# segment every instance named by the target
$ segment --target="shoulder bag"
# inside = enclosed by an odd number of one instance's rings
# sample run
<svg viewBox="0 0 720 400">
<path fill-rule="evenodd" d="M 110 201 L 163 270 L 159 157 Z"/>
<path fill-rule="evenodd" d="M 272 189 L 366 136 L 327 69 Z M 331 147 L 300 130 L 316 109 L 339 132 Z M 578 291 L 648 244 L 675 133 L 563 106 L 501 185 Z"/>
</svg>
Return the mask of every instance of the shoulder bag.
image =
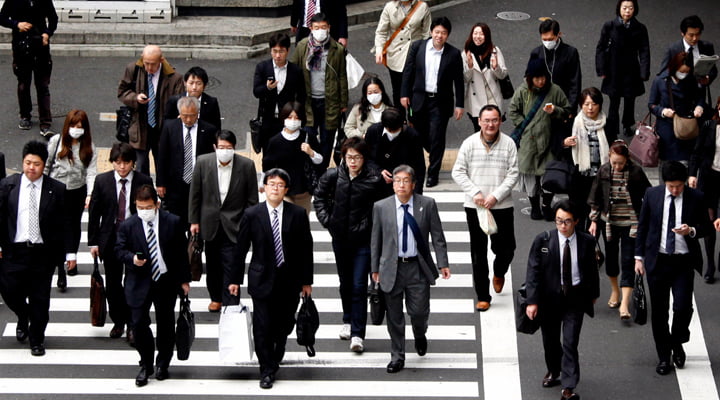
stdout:
<svg viewBox="0 0 720 400">
<path fill-rule="evenodd" d="M 418 1 L 408 13 L 405 18 L 399 26 L 385 43 L 382 50 L 382 64 L 387 66 L 387 51 L 389 47 L 392 42 L 407 24 L 417 9 L 424 1 Z"/>
<path fill-rule="evenodd" d="M 525 129 L 530 122 L 534 117 L 540 108 L 548 92 L 548 91 L 541 93 L 534 103 L 522 122 L 513 131 L 510 136 L 515 142 L 516 145 L 519 149 L 522 135 Z"/>
<path fill-rule="evenodd" d="M 49 159 L 52 160 L 48 162 L 48 171 L 47 175 L 50 176 L 54 168 L 54 166 L 57 156 L 58 149 L 62 138 L 61 134 L 58 134 L 58 140 L 52 153 L 48 155 L 52 158 Z"/>
<path fill-rule="evenodd" d="M 696 138 L 699 133 L 699 128 L 697 120 L 694 116 L 688 117 L 679 116 L 676 111 L 673 117 L 673 131 L 676 138 L 680 140 L 691 140 Z M 676 110 L 674 104 L 670 81 L 671 77 L 666 81 L 671 109 Z"/>
<path fill-rule="evenodd" d="M 655 131 L 655 124 L 652 119 L 652 115 L 649 111 L 642 121 L 637 122 L 637 128 L 636 133 L 629 146 L 629 151 L 631 159 L 643 167 L 658 167 L 659 155 L 658 148 L 659 138 Z"/>
</svg>

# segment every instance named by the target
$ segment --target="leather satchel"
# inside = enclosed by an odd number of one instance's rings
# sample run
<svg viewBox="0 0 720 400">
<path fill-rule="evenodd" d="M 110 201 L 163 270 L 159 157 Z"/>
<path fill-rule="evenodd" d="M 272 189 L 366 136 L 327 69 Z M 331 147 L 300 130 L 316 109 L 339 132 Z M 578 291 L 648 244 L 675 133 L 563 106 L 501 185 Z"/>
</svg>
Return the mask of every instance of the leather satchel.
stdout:
<svg viewBox="0 0 720 400">
<path fill-rule="evenodd" d="M 515 300 L 516 308 L 515 312 L 516 314 L 516 328 L 518 332 L 528 334 L 534 334 L 540 327 L 540 322 L 538 316 L 531 320 L 526 313 L 527 303 L 526 288 L 524 283 L 516 293 L 516 302 Z"/>
<path fill-rule="evenodd" d="M 180 310 L 176 326 L 176 340 L 177 360 L 187 360 L 190 354 L 191 348 L 195 338 L 195 324 L 194 315 L 190 308 L 190 302 L 188 296 L 185 295 L 180 298 Z"/>
<path fill-rule="evenodd" d="M 633 314 L 634 322 L 640 325 L 645 325 L 647 321 L 647 305 L 643 279 L 643 275 L 636 275 L 635 279 L 635 283 L 632 294 L 632 302 Z"/>
<path fill-rule="evenodd" d="M 386 310 L 386 306 L 385 302 L 384 297 L 380 291 L 378 282 L 371 282 L 368 292 L 370 311 L 371 321 L 373 325 L 382 325 L 385 316 Z"/>
<path fill-rule="evenodd" d="M 297 343 L 302 346 L 305 346 L 308 357 L 314 357 L 316 354 L 314 347 L 315 341 L 315 334 L 319 327 L 319 314 L 314 302 L 310 295 L 302 297 L 302 304 L 297 316 L 296 333 Z"/>
<path fill-rule="evenodd" d="M 98 259 L 95 256 L 94 261 L 94 267 L 91 275 L 90 300 L 90 306 L 91 322 L 92 326 L 101 327 L 105 324 L 107 312 L 106 293 L 103 278 L 99 271 Z"/>
<path fill-rule="evenodd" d="M 202 275 L 203 271 L 202 255 L 204 244 L 202 240 L 200 239 L 198 234 L 195 234 L 190 237 L 188 244 L 187 250 L 189 261 L 192 281 L 199 281 Z"/>
<path fill-rule="evenodd" d="M 659 142 L 659 138 L 655 131 L 655 124 L 652 120 L 652 116 L 649 111 L 644 119 L 638 122 L 636 133 L 629 146 L 629 151 L 631 159 L 643 167 L 657 167 L 659 160 L 659 153 L 658 148 Z"/>
</svg>

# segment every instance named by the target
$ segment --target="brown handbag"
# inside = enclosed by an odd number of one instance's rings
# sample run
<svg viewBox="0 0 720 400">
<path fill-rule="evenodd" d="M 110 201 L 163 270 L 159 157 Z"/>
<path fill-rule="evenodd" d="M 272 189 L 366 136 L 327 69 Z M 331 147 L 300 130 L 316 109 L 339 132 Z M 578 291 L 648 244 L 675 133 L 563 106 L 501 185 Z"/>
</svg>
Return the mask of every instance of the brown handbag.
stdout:
<svg viewBox="0 0 720 400">
<path fill-rule="evenodd" d="M 192 281 L 199 281 L 201 277 L 203 272 L 202 255 L 204 245 L 198 234 L 195 234 L 190 237 L 188 244 L 187 250 L 189 261 Z"/>
<path fill-rule="evenodd" d="M 693 116 L 687 117 L 679 116 L 676 112 L 673 116 L 673 128 L 674 136 L 679 140 L 691 140 L 696 138 L 699 133 L 699 128 L 697 120 Z M 675 110 L 670 80 L 666 80 L 671 109 Z"/>
<path fill-rule="evenodd" d="M 382 51 L 382 64 L 387 67 L 387 50 L 392 42 L 407 24 L 411 18 L 414 13 L 423 1 L 418 1 L 408 13 L 405 18 L 399 26 L 394 32 L 384 45 Z"/>
<path fill-rule="evenodd" d="M 650 111 L 644 119 L 637 123 L 637 131 L 629 146 L 630 157 L 636 162 L 643 167 L 657 167 L 659 158 L 658 146 L 659 144 L 659 138 L 655 131 L 655 126 Z"/>
<path fill-rule="evenodd" d="M 92 326 L 101 327 L 105 324 L 107 313 L 106 292 L 103 278 L 99 271 L 98 259 L 95 256 L 94 261 L 94 267 L 91 276 L 90 299 L 90 306 L 91 322 Z"/>
</svg>

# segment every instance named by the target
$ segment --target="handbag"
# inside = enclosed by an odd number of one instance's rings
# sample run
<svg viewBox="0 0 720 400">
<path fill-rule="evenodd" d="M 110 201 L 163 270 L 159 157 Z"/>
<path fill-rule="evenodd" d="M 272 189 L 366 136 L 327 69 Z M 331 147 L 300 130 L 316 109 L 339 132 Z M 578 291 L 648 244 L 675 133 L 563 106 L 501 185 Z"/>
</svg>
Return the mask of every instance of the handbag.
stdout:
<svg viewBox="0 0 720 400">
<path fill-rule="evenodd" d="M 192 281 L 199 281 L 201 277 L 203 272 L 202 253 L 204 245 L 203 241 L 200 239 L 198 234 L 193 234 L 190 238 L 188 242 L 187 252 L 188 254 L 190 268 L 192 279 Z"/>
<path fill-rule="evenodd" d="M 408 23 L 412 16 L 423 1 L 419 0 L 411 9 L 398 27 L 393 33 L 390 37 L 385 43 L 382 50 L 382 64 L 387 67 L 387 51 L 389 47 L 392 42 Z"/>
<path fill-rule="evenodd" d="M 246 363 L 252 361 L 254 350 L 254 346 L 252 334 L 252 319 L 247 306 L 240 304 L 239 305 L 225 306 L 222 311 L 219 323 L 219 333 L 218 340 L 220 360 L 225 363 Z"/>
<path fill-rule="evenodd" d="M 541 188 L 549 192 L 564 194 L 568 194 L 572 184 L 572 179 L 575 168 L 576 167 L 569 162 L 564 160 L 553 160 L 546 163 L 545 172 L 541 181 Z"/>
<path fill-rule="evenodd" d="M 652 120 L 652 115 L 649 111 L 642 121 L 637 122 L 637 128 L 636 133 L 629 146 L 629 151 L 631 159 L 643 167 L 657 167 L 659 160 L 659 151 L 658 153 L 659 138 L 655 131 L 655 124 Z M 648 124 L 649 117 L 649 126 Z"/>
<path fill-rule="evenodd" d="M 514 89 L 510 79 L 509 74 L 506 77 L 498 81 L 503 99 L 510 99 L 513 97 L 514 93 Z"/>
<path fill-rule="evenodd" d="M 691 140 L 696 138 L 699 133 L 699 128 L 697 120 L 694 116 L 686 117 L 681 116 L 676 113 L 673 116 L 673 128 L 674 136 L 679 140 Z M 670 80 L 666 80 L 666 81 L 670 103 L 670 108 L 675 110 Z"/>
<path fill-rule="evenodd" d="M 305 346 L 308 357 L 314 357 L 316 354 L 314 347 L 315 341 L 315 334 L 319 327 L 319 314 L 314 302 L 310 295 L 302 297 L 302 304 L 298 312 L 297 318 L 296 331 L 297 343 L 302 346 Z"/>
<path fill-rule="evenodd" d="M 262 151 L 261 145 L 262 123 L 262 106 L 263 100 L 261 99 L 258 106 L 257 116 L 249 121 L 250 130 L 251 134 L 251 143 L 252 147 L 256 154 L 258 154 Z"/>
<path fill-rule="evenodd" d="M 635 283 L 632 294 L 632 303 L 633 313 L 634 322 L 640 325 L 645 325 L 647 322 L 647 305 L 643 277 L 642 275 L 636 274 Z"/>
<path fill-rule="evenodd" d="M 189 357 L 190 351 L 195 338 L 195 324 L 194 315 L 190 308 L 190 301 L 187 295 L 183 295 L 180 300 L 180 310 L 176 326 L 176 340 L 177 360 L 187 360 Z"/>
<path fill-rule="evenodd" d="M 481 206 L 477 206 L 477 212 L 479 224 L 480 227 L 487 236 L 497 233 L 498 228 L 496 222 L 490 210 Z"/>
<path fill-rule="evenodd" d="M 129 143 L 129 129 L 132 123 L 133 115 L 133 109 L 127 106 L 122 106 L 116 110 L 116 139 L 121 142 Z M 139 67 L 135 65 L 134 75 L 134 79 L 129 86 L 133 87 L 137 92 L 137 78 Z"/>
<path fill-rule="evenodd" d="M 596 237 L 595 248 L 595 256 L 598 268 L 601 268 L 604 263 L 605 259 L 605 256 L 601 249 L 598 241 Z"/>
<path fill-rule="evenodd" d="M 319 177 L 318 171 L 313 163 L 309 157 L 305 157 L 305 161 L 303 165 L 303 172 L 307 182 L 308 186 L 308 192 L 312 195 L 314 195 L 314 192 L 318 185 Z M 304 142 L 308 144 L 309 133 L 305 132 Z"/>
<path fill-rule="evenodd" d="M 516 307 L 515 311 L 516 323 L 516 328 L 518 332 L 526 334 L 534 334 L 540 327 L 540 322 L 538 316 L 534 319 L 531 320 L 526 313 L 527 304 L 526 287 L 524 282 L 516 293 L 515 299 L 516 299 L 515 303 Z"/>
<path fill-rule="evenodd" d="M 346 51 L 346 72 L 348 87 L 348 89 L 353 89 L 357 87 L 361 81 L 365 73 L 365 71 L 361 64 L 356 60 L 352 54 Z"/>
<path fill-rule="evenodd" d="M 384 319 L 386 311 L 386 306 L 385 302 L 384 297 L 380 291 L 378 282 L 371 282 L 370 286 L 368 289 L 368 296 L 369 300 L 371 321 L 373 325 L 381 325 Z"/>
<path fill-rule="evenodd" d="M 107 313 L 106 292 L 103 278 L 99 271 L 98 259 L 95 256 L 93 271 L 91 275 L 90 294 L 90 303 L 91 325 L 97 327 L 101 327 L 105 324 Z"/>
</svg>

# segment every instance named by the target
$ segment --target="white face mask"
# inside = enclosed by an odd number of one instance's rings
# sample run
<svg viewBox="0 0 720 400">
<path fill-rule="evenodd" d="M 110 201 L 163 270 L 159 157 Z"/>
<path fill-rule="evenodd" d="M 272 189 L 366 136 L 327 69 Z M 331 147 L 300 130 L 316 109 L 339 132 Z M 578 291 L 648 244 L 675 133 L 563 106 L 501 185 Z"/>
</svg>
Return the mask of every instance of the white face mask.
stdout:
<svg viewBox="0 0 720 400">
<path fill-rule="evenodd" d="M 688 75 L 688 73 L 679 72 L 679 71 L 675 73 L 676 78 L 679 80 L 684 80 Z"/>
<path fill-rule="evenodd" d="M 382 93 L 375 93 L 367 95 L 367 100 L 374 106 L 380 104 L 382 100 Z"/>
<path fill-rule="evenodd" d="M 155 218 L 156 212 L 155 208 L 151 210 L 137 210 L 137 214 L 139 218 L 140 218 L 147 223 L 152 222 Z"/>
<path fill-rule="evenodd" d="M 225 164 L 231 161 L 234 155 L 234 150 L 232 149 L 216 149 L 216 155 L 219 162 Z"/>
<path fill-rule="evenodd" d="M 82 128 L 69 127 L 69 132 L 68 132 L 70 136 L 74 139 L 77 139 L 84 135 L 84 129 Z"/>
<path fill-rule="evenodd" d="M 285 119 L 284 124 L 285 128 L 290 131 L 293 132 L 297 131 L 301 126 L 301 120 L 289 119 Z"/>
<path fill-rule="evenodd" d="M 553 50 L 557 47 L 558 41 L 556 40 L 552 40 L 554 41 L 542 41 L 542 42 L 544 46 L 547 50 Z"/>
<path fill-rule="evenodd" d="M 311 33 L 314 39 L 319 42 L 323 42 L 327 39 L 328 35 L 328 30 L 324 29 L 316 29 L 311 31 Z"/>
</svg>

